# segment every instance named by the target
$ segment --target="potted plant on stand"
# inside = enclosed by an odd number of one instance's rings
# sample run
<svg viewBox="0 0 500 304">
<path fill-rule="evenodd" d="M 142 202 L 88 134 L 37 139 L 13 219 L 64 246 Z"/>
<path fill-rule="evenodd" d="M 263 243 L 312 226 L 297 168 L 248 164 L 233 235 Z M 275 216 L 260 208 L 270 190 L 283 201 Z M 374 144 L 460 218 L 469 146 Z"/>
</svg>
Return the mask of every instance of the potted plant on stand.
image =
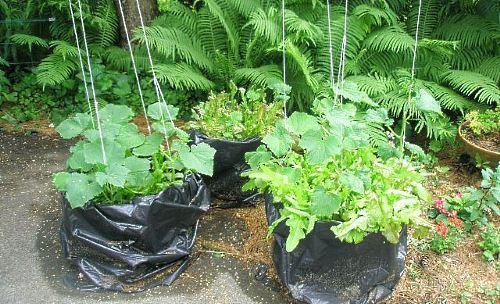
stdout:
<svg viewBox="0 0 500 304">
<path fill-rule="evenodd" d="M 56 129 L 64 139 L 77 138 L 77 142 L 71 147 L 66 171 L 55 174 L 53 181 L 56 188 L 64 194 L 62 203 L 63 213 L 60 234 L 64 257 L 77 267 L 80 275 L 75 277 L 72 283 L 79 289 L 106 289 L 120 291 L 139 291 L 161 284 L 170 284 L 187 266 L 190 251 L 194 243 L 198 219 L 210 206 L 210 194 L 199 174 L 212 175 L 214 150 L 206 144 L 189 146 L 187 135 L 164 120 L 166 105 L 157 103 L 148 107 L 148 114 L 154 121 L 153 125 L 157 131 L 147 136 L 139 132 L 137 126 L 130 122 L 133 117 L 133 111 L 125 106 L 108 104 L 100 112 L 101 132 L 94 129 L 91 116 L 86 113 L 80 113 L 62 122 Z"/>
</svg>

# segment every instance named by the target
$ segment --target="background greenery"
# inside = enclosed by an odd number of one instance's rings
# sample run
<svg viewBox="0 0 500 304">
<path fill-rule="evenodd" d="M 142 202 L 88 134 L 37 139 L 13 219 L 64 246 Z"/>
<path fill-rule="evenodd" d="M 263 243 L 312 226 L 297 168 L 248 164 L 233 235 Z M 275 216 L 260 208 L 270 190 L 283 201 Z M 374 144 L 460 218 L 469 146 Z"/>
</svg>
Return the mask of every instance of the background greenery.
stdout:
<svg viewBox="0 0 500 304">
<path fill-rule="evenodd" d="M 500 37 L 499 5 L 497 1 L 473 0 L 427 0 L 423 2 L 415 80 L 411 80 L 410 70 L 414 47 L 418 1 L 392 0 L 349 0 L 346 77 L 395 117 L 396 127 L 405 112 L 413 130 L 432 139 L 442 140 L 454 138 L 457 123 L 467 111 L 495 107 L 500 97 L 500 50 L 497 42 Z M 159 1 L 160 15 L 146 30 L 155 61 L 158 78 L 167 90 L 169 102 L 180 107 L 186 118 L 194 104 L 204 99 L 210 90 L 225 90 L 231 80 L 241 85 L 271 88 L 282 81 L 281 0 L 215 0 L 193 1 L 172 1 Z M 0 40 L 7 41 L 0 52 L 0 63 L 5 71 L 0 74 L 0 97 L 15 118 L 20 120 L 34 118 L 31 107 L 46 115 L 56 108 L 70 112 L 85 106 L 67 0 L 15 2 L 0 0 L 0 12 L 5 20 L 26 19 L 52 16 L 57 19 L 48 26 L 40 22 L 32 23 L 6 22 L 0 25 Z M 292 87 L 290 105 L 292 109 L 308 111 L 314 99 L 328 90 L 330 70 L 326 1 L 310 0 L 288 0 L 286 14 L 287 83 Z M 127 49 L 117 46 L 118 20 L 113 0 L 85 1 L 84 16 L 87 27 L 90 50 L 97 75 L 98 97 L 104 101 L 138 106 L 138 98 Z M 332 1 L 332 33 L 335 78 L 338 74 L 344 17 L 343 1 Z M 134 53 L 144 79 L 142 86 L 147 96 L 147 103 L 153 103 L 155 95 L 151 87 L 143 37 L 136 31 Z M 423 89 L 439 102 L 442 113 L 421 111 L 408 96 L 410 86 L 417 92 Z M 42 60 L 33 70 L 19 64 L 8 66 L 7 62 L 19 62 L 27 60 Z M 21 97 L 19 83 L 36 92 L 36 97 Z"/>
</svg>

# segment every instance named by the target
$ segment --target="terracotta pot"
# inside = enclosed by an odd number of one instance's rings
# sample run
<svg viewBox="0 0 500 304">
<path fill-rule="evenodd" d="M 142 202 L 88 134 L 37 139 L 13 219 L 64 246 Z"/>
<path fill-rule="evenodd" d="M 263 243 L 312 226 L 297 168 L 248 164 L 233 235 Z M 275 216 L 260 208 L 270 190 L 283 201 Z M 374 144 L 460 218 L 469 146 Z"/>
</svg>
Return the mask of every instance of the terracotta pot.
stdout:
<svg viewBox="0 0 500 304">
<path fill-rule="evenodd" d="M 463 144 L 465 150 L 473 159 L 477 155 L 484 161 L 488 161 L 491 167 L 495 167 L 499 164 L 500 160 L 500 153 L 494 151 L 488 150 L 479 146 L 465 138 L 463 133 L 463 129 L 467 126 L 467 122 L 463 122 L 459 127 L 458 134 L 460 139 Z"/>
</svg>

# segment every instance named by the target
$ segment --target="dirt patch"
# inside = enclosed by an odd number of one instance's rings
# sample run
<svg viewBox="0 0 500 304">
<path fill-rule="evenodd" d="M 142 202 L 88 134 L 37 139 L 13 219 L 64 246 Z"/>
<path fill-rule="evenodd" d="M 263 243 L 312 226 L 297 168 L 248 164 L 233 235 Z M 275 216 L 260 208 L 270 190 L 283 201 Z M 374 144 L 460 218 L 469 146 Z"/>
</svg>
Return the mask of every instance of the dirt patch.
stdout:
<svg viewBox="0 0 500 304">
<path fill-rule="evenodd" d="M 463 132 L 464 130 L 463 135 L 467 140 L 484 149 L 495 152 L 500 152 L 500 132 L 494 132 L 492 133 L 479 136 L 475 135 L 470 129 L 464 127 Z"/>
</svg>

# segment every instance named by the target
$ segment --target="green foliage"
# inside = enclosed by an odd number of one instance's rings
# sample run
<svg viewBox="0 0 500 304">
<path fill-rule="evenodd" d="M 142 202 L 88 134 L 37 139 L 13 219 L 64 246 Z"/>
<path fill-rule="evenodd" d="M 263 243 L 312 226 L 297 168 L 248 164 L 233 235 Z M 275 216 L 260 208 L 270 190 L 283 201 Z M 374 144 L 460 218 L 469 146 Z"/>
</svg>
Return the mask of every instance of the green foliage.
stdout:
<svg viewBox="0 0 500 304">
<path fill-rule="evenodd" d="M 430 250 L 442 255 L 450 252 L 455 250 L 458 242 L 463 236 L 459 229 L 455 228 L 456 227 L 451 227 L 447 234 L 444 236 L 438 233 L 434 233 L 431 239 L 428 244 Z"/>
<path fill-rule="evenodd" d="M 291 229 L 286 244 L 287 251 L 292 251 L 305 236 L 313 230 L 316 221 L 331 221 L 335 223 L 332 230 L 336 237 L 345 242 L 358 243 L 369 233 L 381 233 L 392 243 L 398 242 L 400 232 L 404 225 L 414 225 L 423 229 L 427 224 L 420 217 L 422 203 L 426 200 L 427 196 L 421 184 L 423 177 L 408 160 L 401 158 L 391 158 L 384 160 L 378 157 L 369 143 L 369 136 L 366 130 L 366 124 L 353 118 L 358 114 L 355 106 L 347 104 L 342 107 L 329 107 L 318 117 L 298 112 L 293 113 L 288 120 L 278 122 L 273 131 L 263 138 L 264 145 L 260 146 L 257 151 L 246 153 L 246 159 L 251 168 L 245 175 L 250 181 L 244 186 L 244 190 L 255 189 L 262 193 L 270 193 L 282 216 L 271 225 L 270 232 L 274 229 L 278 223 L 283 222 Z"/>
<path fill-rule="evenodd" d="M 92 119 L 89 114 L 80 113 L 62 122 L 56 129 L 64 139 L 68 139 L 83 136 L 82 140 L 78 141 L 70 150 L 71 154 L 67 162 L 68 168 L 67 172 L 61 172 L 54 175 L 53 183 L 59 191 L 64 192 L 72 208 L 82 207 L 89 202 L 114 204 L 127 201 L 139 195 L 148 195 L 157 193 L 170 185 L 182 183 L 185 173 L 196 172 L 211 175 L 213 168 L 214 149 L 203 143 L 189 147 L 187 134 L 172 126 L 161 128 L 161 125 L 167 124 L 164 114 L 155 115 L 156 109 L 164 106 L 159 104 L 150 105 L 148 110 L 156 124 L 157 132 L 146 136 L 139 132 L 137 126 L 129 122 L 133 118 L 134 112 L 126 106 L 110 104 L 101 109 L 100 114 L 103 137 L 102 144 L 98 131 L 93 128 Z M 105 145 L 103 154 L 101 144 Z"/>
<path fill-rule="evenodd" d="M 261 89 L 254 89 L 246 90 L 232 85 L 230 93 L 223 92 L 216 94 L 211 94 L 206 102 L 201 103 L 193 109 L 193 120 L 189 126 L 213 138 L 222 138 L 232 140 L 242 140 L 264 136 L 281 116 L 283 106 L 281 102 L 267 103 L 265 91 Z"/>
<path fill-rule="evenodd" d="M 491 262 L 499 259 L 500 249 L 500 229 L 493 225 L 489 225 L 487 229 L 481 233 L 481 240 L 478 244 L 483 251 L 483 257 L 486 261 Z"/>
<path fill-rule="evenodd" d="M 474 111 L 470 112 L 466 115 L 465 119 L 468 123 L 468 126 L 472 131 L 475 135 L 479 136 L 496 132 L 500 132 L 500 107 L 495 109 L 490 109 L 483 112 Z"/>
</svg>

